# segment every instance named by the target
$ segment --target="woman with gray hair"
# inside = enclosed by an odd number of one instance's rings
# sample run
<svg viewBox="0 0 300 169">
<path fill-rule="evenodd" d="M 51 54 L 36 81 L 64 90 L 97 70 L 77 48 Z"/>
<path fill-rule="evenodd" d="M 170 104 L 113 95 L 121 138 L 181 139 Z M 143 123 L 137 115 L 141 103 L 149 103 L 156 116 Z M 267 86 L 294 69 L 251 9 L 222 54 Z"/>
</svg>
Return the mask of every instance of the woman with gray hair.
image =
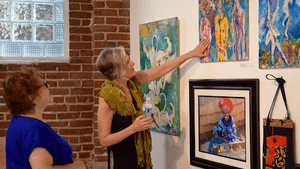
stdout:
<svg viewBox="0 0 300 169">
<path fill-rule="evenodd" d="M 169 61 L 161 65 L 151 69 L 136 72 L 134 69 L 134 62 L 132 62 L 122 47 L 109 48 L 102 51 L 97 60 L 96 65 L 100 72 L 108 78 L 102 85 L 102 89 L 97 95 L 99 99 L 98 115 L 97 119 L 98 123 L 98 133 L 101 145 L 108 148 L 108 153 L 109 157 L 108 162 L 109 168 L 120 169 L 149 169 L 153 167 L 151 160 L 150 154 L 152 147 L 150 129 L 152 122 L 152 118 L 143 116 L 142 107 L 144 101 L 143 94 L 140 86 L 161 77 L 176 68 L 189 59 L 199 57 L 205 57 L 204 52 L 210 43 L 210 39 L 204 39 L 199 43 L 195 49 L 179 57 Z"/>
</svg>

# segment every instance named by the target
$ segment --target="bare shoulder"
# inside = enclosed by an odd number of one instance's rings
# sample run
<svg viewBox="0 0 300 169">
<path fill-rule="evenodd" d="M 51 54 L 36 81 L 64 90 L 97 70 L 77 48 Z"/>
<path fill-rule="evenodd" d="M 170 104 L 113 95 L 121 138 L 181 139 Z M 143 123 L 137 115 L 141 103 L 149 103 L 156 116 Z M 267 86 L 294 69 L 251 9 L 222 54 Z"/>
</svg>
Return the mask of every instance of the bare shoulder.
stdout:
<svg viewBox="0 0 300 169">
<path fill-rule="evenodd" d="M 98 113 L 102 115 L 109 114 L 110 114 L 114 115 L 115 111 L 110 108 L 110 107 L 104 99 L 105 98 L 99 97 L 99 100 Z"/>
<path fill-rule="evenodd" d="M 141 85 L 148 83 L 147 81 L 148 77 L 148 75 L 146 71 L 144 70 L 140 70 L 142 71 L 138 71 L 136 75 L 137 80 L 139 81 Z"/>
<path fill-rule="evenodd" d="M 139 80 L 137 81 L 141 82 L 142 76 L 142 71 L 138 71 L 137 73 L 136 71 L 136 76 L 135 77 Z"/>
</svg>

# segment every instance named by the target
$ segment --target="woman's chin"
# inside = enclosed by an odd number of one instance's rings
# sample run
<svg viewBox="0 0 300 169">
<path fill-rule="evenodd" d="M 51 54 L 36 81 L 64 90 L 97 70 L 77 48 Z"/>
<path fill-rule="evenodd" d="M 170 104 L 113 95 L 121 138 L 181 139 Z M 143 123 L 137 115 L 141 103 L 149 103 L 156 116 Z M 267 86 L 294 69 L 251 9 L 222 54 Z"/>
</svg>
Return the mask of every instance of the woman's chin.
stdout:
<svg viewBox="0 0 300 169">
<path fill-rule="evenodd" d="M 129 76 L 123 76 L 127 79 L 130 79 L 135 76 L 137 75 L 135 74 L 133 74 Z"/>
<path fill-rule="evenodd" d="M 133 70 L 133 73 L 131 74 L 131 78 L 135 76 L 136 76 L 137 73 Z"/>
</svg>

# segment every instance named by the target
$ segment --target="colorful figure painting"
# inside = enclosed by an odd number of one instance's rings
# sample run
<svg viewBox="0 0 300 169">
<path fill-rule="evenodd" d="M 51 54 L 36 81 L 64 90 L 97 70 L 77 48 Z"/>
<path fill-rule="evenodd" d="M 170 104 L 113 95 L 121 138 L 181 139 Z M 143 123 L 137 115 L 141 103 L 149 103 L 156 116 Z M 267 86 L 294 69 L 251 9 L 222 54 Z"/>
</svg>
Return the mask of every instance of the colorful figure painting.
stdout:
<svg viewBox="0 0 300 169">
<path fill-rule="evenodd" d="M 259 0 L 259 68 L 281 68 L 296 67 L 300 67 L 300 54 L 299 50 L 300 44 L 300 17 L 299 13 L 300 9 L 300 0 Z"/>
<path fill-rule="evenodd" d="M 151 101 L 156 105 L 155 109 L 151 116 L 153 117 L 153 123 L 150 130 L 173 135 L 180 135 L 179 97 L 179 72 L 177 68 L 164 76 L 156 80 L 142 86 L 142 90 L 145 98 L 150 97 Z M 178 57 L 178 17 L 158 21 L 139 25 L 140 58 L 140 62 L 141 70 L 145 70 L 153 68 L 158 66 L 168 61 Z"/>
<path fill-rule="evenodd" d="M 249 4 L 248 0 L 199 0 L 199 39 L 200 41 L 205 38 L 209 38 L 211 40 L 211 44 L 205 52 L 208 56 L 201 59 L 201 62 L 209 62 L 232 61 L 236 61 L 249 60 L 249 49 L 248 45 L 249 39 L 249 12 L 248 8 Z"/>
</svg>

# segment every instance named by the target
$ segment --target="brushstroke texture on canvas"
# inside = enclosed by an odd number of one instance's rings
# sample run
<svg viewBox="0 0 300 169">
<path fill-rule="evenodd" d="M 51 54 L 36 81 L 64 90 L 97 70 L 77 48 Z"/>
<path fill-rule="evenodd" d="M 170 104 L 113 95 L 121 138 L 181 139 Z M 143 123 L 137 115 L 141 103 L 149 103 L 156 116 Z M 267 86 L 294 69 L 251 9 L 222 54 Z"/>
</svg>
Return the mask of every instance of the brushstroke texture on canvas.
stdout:
<svg viewBox="0 0 300 169">
<path fill-rule="evenodd" d="M 199 40 L 207 38 L 211 39 L 211 44 L 205 53 L 210 55 L 209 56 L 201 59 L 201 62 L 209 62 L 230 61 L 249 60 L 249 55 L 248 44 L 249 34 L 248 7 L 249 5 L 248 0 L 199 0 Z"/>
<path fill-rule="evenodd" d="M 168 61 L 178 57 L 178 17 L 158 21 L 139 25 L 140 56 L 140 62 L 141 70 L 145 70 L 153 68 L 163 64 Z M 152 116 L 154 120 L 153 124 L 150 130 L 175 135 L 180 135 L 179 98 L 179 73 L 177 68 L 164 76 L 149 83 L 142 86 L 142 92 L 144 93 L 144 97 L 150 97 L 151 101 L 155 104 L 155 111 Z"/>
<path fill-rule="evenodd" d="M 259 0 L 259 68 L 275 68 L 300 67 L 300 54 L 299 50 L 300 42 L 300 17 L 299 13 L 300 9 L 300 0 Z"/>
</svg>

